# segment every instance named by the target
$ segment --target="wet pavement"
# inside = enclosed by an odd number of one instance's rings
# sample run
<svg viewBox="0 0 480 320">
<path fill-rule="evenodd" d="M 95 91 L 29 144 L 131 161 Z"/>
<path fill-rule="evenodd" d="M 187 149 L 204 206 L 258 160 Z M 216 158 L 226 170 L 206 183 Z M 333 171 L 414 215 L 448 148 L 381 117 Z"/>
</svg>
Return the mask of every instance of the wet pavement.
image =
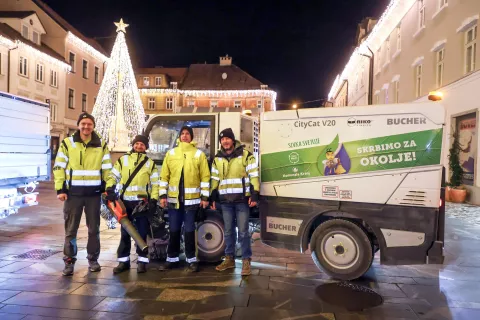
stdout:
<svg viewBox="0 0 480 320">
<path fill-rule="evenodd" d="M 61 277 L 62 268 L 63 220 L 62 205 L 55 197 L 50 184 L 40 187 L 40 205 L 22 210 L 19 214 L 0 220 L 0 320 L 21 319 L 228 319 L 328 319 L 344 320 L 377 319 L 480 319 L 480 207 L 450 205 L 447 206 L 445 259 L 445 265 L 389 266 L 378 265 L 378 253 L 372 267 L 366 276 L 353 283 L 363 288 L 361 293 L 381 298 L 379 306 L 361 311 L 348 309 L 352 298 L 345 294 L 345 304 L 341 305 L 341 299 L 331 299 L 323 293 L 330 287 L 343 296 L 340 286 L 332 286 L 335 282 L 317 269 L 309 255 L 270 248 L 258 241 L 254 242 L 253 275 L 248 277 L 240 277 L 241 264 L 237 262 L 237 268 L 221 273 L 216 272 L 213 265 L 202 265 L 199 274 L 186 274 L 182 269 L 165 272 L 151 269 L 145 274 L 137 274 L 135 269 L 119 275 L 113 275 L 112 270 L 116 264 L 116 251 L 120 237 L 119 229 L 108 230 L 102 221 L 101 243 L 102 251 L 99 261 L 103 269 L 98 274 L 87 271 L 86 249 L 87 231 L 83 220 L 78 237 L 79 252 L 74 277 Z"/>
</svg>

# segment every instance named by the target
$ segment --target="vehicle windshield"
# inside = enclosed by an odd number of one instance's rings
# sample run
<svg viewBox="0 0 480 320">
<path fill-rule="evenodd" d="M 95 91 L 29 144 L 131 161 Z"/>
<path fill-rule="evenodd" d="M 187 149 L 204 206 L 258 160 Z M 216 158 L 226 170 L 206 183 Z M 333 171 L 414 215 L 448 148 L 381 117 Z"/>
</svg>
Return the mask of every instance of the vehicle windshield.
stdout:
<svg viewBox="0 0 480 320">
<path fill-rule="evenodd" d="M 172 120 L 167 119 L 156 122 L 153 126 L 150 132 L 150 138 L 149 149 L 146 154 L 157 163 L 162 164 L 166 154 L 168 151 L 176 146 L 179 140 L 180 130 L 184 125 L 191 127 L 193 130 L 196 147 L 204 152 L 209 159 L 210 157 L 211 121 L 207 120 L 192 120 L 184 121 L 176 119 Z"/>
</svg>

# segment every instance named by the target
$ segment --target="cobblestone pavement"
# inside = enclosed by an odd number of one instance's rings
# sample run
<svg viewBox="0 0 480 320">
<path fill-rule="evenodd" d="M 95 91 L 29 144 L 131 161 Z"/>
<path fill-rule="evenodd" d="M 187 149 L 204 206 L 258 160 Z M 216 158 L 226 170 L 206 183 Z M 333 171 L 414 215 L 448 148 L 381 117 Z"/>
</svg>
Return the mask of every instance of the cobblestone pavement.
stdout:
<svg viewBox="0 0 480 320">
<path fill-rule="evenodd" d="M 350 312 L 339 306 L 331 305 L 319 299 L 315 292 L 318 287 L 333 282 L 315 267 L 309 255 L 270 248 L 256 241 L 254 247 L 253 276 L 243 278 L 239 275 L 240 267 L 223 273 L 216 272 L 213 265 L 203 265 L 198 274 L 187 274 L 180 270 L 161 272 L 152 268 L 145 274 L 138 275 L 135 270 L 114 276 L 112 270 L 117 263 L 115 254 L 119 240 L 119 229 L 109 230 L 103 225 L 101 235 L 102 252 L 99 261 L 103 268 L 98 274 L 87 271 L 86 250 L 87 231 L 83 220 L 78 236 L 79 257 L 73 278 L 61 277 L 62 268 L 63 218 L 60 202 L 55 199 L 55 193 L 43 186 L 40 190 L 40 205 L 22 210 L 19 214 L 0 220 L 0 319 L 50 319 L 55 318 L 96 319 L 335 319 L 339 320 L 382 319 L 480 319 L 480 207 L 448 205 L 446 243 L 445 248 L 446 260 L 444 265 L 396 266 L 381 266 L 377 255 L 374 263 L 367 275 L 355 283 L 372 289 L 383 297 L 384 301 L 380 306 L 360 312 Z M 53 250 L 52 255 L 43 260 L 15 257 L 34 249 Z"/>
</svg>

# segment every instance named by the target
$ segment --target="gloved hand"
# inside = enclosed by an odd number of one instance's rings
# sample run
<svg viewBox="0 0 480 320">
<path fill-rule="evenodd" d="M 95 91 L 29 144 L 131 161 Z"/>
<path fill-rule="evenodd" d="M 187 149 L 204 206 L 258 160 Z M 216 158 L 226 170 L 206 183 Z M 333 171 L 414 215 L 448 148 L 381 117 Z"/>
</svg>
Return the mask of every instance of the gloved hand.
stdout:
<svg viewBox="0 0 480 320">
<path fill-rule="evenodd" d="M 204 209 L 200 205 L 195 214 L 195 222 L 203 222 L 206 218 L 206 209 Z"/>
<path fill-rule="evenodd" d="M 110 187 L 109 189 L 108 187 L 106 191 L 107 193 L 106 199 L 110 201 L 115 201 L 119 198 L 118 197 L 115 191 L 115 187 Z"/>
<path fill-rule="evenodd" d="M 150 199 L 149 204 L 149 213 L 150 215 L 154 215 L 156 213 L 157 207 L 157 200 L 155 199 Z"/>
</svg>

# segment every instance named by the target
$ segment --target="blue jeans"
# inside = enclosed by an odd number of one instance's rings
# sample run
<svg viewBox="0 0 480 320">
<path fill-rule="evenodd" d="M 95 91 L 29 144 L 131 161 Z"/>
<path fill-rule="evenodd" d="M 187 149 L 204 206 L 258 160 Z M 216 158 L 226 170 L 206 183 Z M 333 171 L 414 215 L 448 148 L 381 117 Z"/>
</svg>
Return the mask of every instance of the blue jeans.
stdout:
<svg viewBox="0 0 480 320">
<path fill-rule="evenodd" d="M 236 234 L 235 225 L 238 229 L 238 239 L 241 245 L 242 251 L 242 259 L 246 259 L 252 257 L 251 243 L 249 231 L 249 206 L 245 203 L 221 203 L 220 205 L 222 212 L 224 223 L 224 237 L 226 245 L 225 254 L 227 256 L 235 257 Z"/>
</svg>

